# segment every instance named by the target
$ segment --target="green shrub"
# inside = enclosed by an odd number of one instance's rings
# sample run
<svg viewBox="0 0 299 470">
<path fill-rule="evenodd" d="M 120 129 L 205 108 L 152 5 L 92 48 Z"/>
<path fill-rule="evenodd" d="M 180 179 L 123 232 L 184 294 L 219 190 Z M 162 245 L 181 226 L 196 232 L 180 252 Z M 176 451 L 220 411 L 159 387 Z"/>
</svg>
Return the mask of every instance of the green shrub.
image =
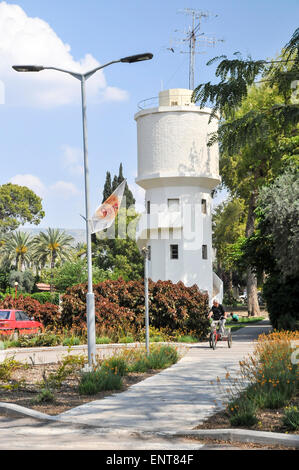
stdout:
<svg viewBox="0 0 299 470">
<path fill-rule="evenodd" d="M 58 368 L 55 372 L 51 373 L 47 376 L 45 371 L 43 377 L 43 381 L 41 386 L 46 389 L 53 389 L 60 388 L 65 380 L 72 375 L 79 372 L 82 368 L 85 362 L 85 357 L 82 355 L 73 355 L 69 354 L 62 359 Z"/>
<path fill-rule="evenodd" d="M 299 332 L 281 331 L 275 331 L 271 333 L 260 335 L 255 347 L 254 353 L 240 362 L 240 373 L 234 380 L 227 371 L 226 378 L 227 382 L 221 387 L 225 403 L 228 403 L 227 408 L 229 415 L 231 424 L 237 426 L 252 426 L 257 422 L 256 413 L 256 409 L 278 409 L 287 405 L 292 398 L 296 396 L 298 388 L 298 373 L 297 366 L 291 362 L 292 346 L 292 341 L 298 340 Z M 221 379 L 217 378 L 217 384 L 221 383 Z"/>
<path fill-rule="evenodd" d="M 50 303 L 55 305 L 59 305 L 59 294 L 55 292 L 35 292 L 37 293 L 30 294 L 28 295 L 32 298 L 40 302 L 41 304 Z"/>
<path fill-rule="evenodd" d="M 279 274 L 271 274 L 266 281 L 263 288 L 263 293 L 267 306 L 271 323 L 274 329 L 287 330 L 299 330 L 299 299 L 298 295 L 299 287 L 299 277 L 289 277 L 285 279 Z"/>
<path fill-rule="evenodd" d="M 12 374 L 15 370 L 26 367 L 21 363 L 17 361 L 13 358 L 5 358 L 0 364 L 0 381 L 4 382 L 8 382 L 11 378 Z"/>
<path fill-rule="evenodd" d="M 152 369 L 161 369 L 166 368 L 178 361 L 178 353 L 175 347 L 165 345 L 160 346 L 156 346 L 151 349 L 150 354 L 148 358 L 149 368 Z"/>
<path fill-rule="evenodd" d="M 128 370 L 128 366 L 127 363 L 125 359 L 119 356 L 115 356 L 110 358 L 103 361 L 101 365 L 101 370 L 108 372 L 112 372 L 113 374 L 117 374 L 121 376 L 127 375 L 126 374 Z"/>
<path fill-rule="evenodd" d="M 71 335 L 73 336 L 69 337 L 65 337 L 63 340 L 62 345 L 65 346 L 71 346 L 80 345 L 81 341 L 81 339 L 79 337 Z"/>
<path fill-rule="evenodd" d="M 33 403 L 39 404 L 48 403 L 52 403 L 56 400 L 55 399 L 53 392 L 49 389 L 47 388 L 43 388 L 41 391 L 33 401 Z"/>
<path fill-rule="evenodd" d="M 145 372 L 152 369 L 157 370 L 164 369 L 177 362 L 179 357 L 177 350 L 173 346 L 163 345 L 152 345 L 150 349 L 150 353 L 148 357 L 145 350 L 133 351 L 127 353 L 129 365 L 128 368 L 130 372 Z"/>
<path fill-rule="evenodd" d="M 151 340 L 149 341 L 155 343 L 159 342 L 163 342 L 164 340 L 162 336 L 158 336 L 158 335 L 156 336 L 151 336 L 149 340 Z"/>
<path fill-rule="evenodd" d="M 131 343 L 135 342 L 134 338 L 131 336 L 122 336 L 124 337 L 120 337 L 118 341 L 119 343 L 128 344 L 126 343 Z"/>
<path fill-rule="evenodd" d="M 198 339 L 192 336 L 186 335 L 182 336 L 177 337 L 177 342 L 190 343 L 194 343 L 198 342 Z"/>
<path fill-rule="evenodd" d="M 110 339 L 110 338 L 106 336 L 101 336 L 103 337 L 96 337 L 96 344 L 109 344 L 113 343 L 112 339 Z"/>
<path fill-rule="evenodd" d="M 296 431 L 299 429 L 299 410 L 297 406 L 289 406 L 285 408 L 284 412 L 283 423 L 289 430 Z"/>
<path fill-rule="evenodd" d="M 78 390 L 81 395 L 94 395 L 102 391 L 116 390 L 120 390 L 122 386 L 122 379 L 120 375 L 112 373 L 113 372 L 99 370 L 99 371 L 88 372 L 83 374 L 80 381 Z"/>
<path fill-rule="evenodd" d="M 250 400 L 243 396 L 242 396 L 237 400 L 228 404 L 227 410 L 229 415 L 230 424 L 237 427 L 240 426 L 251 427 L 257 424 L 258 420 L 256 416 L 257 407 L 254 401 Z"/>
<path fill-rule="evenodd" d="M 150 368 L 149 362 L 147 357 L 145 353 L 144 355 L 135 360 L 132 364 L 129 365 L 128 371 L 131 372 L 139 373 L 143 373 L 147 372 Z"/>
</svg>

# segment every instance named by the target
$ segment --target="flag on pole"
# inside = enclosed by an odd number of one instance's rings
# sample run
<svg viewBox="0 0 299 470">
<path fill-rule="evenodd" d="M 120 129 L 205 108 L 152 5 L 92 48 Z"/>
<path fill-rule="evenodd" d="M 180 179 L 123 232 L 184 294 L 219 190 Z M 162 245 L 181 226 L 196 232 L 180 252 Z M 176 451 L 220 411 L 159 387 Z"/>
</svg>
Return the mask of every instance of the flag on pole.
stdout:
<svg viewBox="0 0 299 470">
<path fill-rule="evenodd" d="M 116 216 L 121 205 L 122 200 L 125 187 L 126 183 L 125 179 L 108 198 L 105 202 L 100 205 L 97 209 L 91 220 L 91 233 L 95 233 L 109 228 L 112 224 Z"/>
</svg>

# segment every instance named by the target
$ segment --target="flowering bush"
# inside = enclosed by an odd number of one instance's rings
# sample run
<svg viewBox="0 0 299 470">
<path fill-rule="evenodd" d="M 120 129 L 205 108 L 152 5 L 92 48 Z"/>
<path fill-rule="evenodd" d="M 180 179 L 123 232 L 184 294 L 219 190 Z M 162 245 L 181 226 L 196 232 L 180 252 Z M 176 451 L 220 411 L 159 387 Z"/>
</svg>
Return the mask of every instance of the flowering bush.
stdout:
<svg viewBox="0 0 299 470">
<path fill-rule="evenodd" d="M 207 319 L 208 305 L 208 296 L 200 292 L 197 286 L 187 287 L 181 282 L 174 284 L 170 281 L 161 281 L 155 282 L 149 281 L 149 313 L 151 326 L 158 329 L 162 328 L 169 331 L 180 330 L 185 333 L 191 332 L 199 337 L 205 337 L 208 331 L 209 324 Z M 127 334 L 131 333 L 135 335 L 141 332 L 144 327 L 145 308 L 144 289 L 143 281 L 132 281 L 126 282 L 122 279 L 114 281 L 108 280 L 94 285 L 97 334 L 111 334 L 122 331 Z M 81 329 L 86 326 L 86 283 L 69 288 L 62 299 L 62 309 L 61 320 L 63 326 Z"/>
<path fill-rule="evenodd" d="M 58 326 L 60 322 L 60 316 L 59 307 L 56 305 L 48 303 L 42 304 L 36 300 L 30 297 L 21 295 L 16 299 L 10 296 L 6 296 L 0 303 L 0 309 L 16 309 L 25 311 L 29 317 L 33 317 L 36 321 L 40 321 L 45 327 L 52 326 L 50 327 Z"/>
<path fill-rule="evenodd" d="M 221 380 L 217 377 L 217 383 L 223 396 L 230 419 L 232 425 L 246 425 L 250 426 L 256 423 L 256 411 L 259 409 L 277 409 L 287 405 L 298 393 L 299 375 L 298 365 L 292 361 L 292 354 L 294 350 L 291 342 L 299 341 L 299 332 L 291 332 L 285 331 L 279 332 L 275 331 L 267 335 L 260 335 L 254 353 L 247 358 L 240 362 L 240 371 L 238 376 L 233 379 L 228 372 L 226 375 L 226 382 L 221 385 Z"/>
</svg>

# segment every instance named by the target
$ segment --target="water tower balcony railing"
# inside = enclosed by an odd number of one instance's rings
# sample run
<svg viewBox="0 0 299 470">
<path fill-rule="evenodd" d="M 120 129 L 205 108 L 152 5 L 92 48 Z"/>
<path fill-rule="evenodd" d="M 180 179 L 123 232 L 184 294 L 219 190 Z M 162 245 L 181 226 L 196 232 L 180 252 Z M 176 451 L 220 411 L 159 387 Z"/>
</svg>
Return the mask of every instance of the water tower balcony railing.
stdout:
<svg viewBox="0 0 299 470">
<path fill-rule="evenodd" d="M 191 101 L 190 100 L 190 95 L 171 95 L 171 99 L 169 104 L 165 104 L 164 99 L 163 99 L 159 101 L 159 97 L 158 96 L 149 98 L 141 101 L 137 104 L 139 110 L 143 110 L 153 108 L 164 106 L 193 106 L 197 104 Z"/>
</svg>

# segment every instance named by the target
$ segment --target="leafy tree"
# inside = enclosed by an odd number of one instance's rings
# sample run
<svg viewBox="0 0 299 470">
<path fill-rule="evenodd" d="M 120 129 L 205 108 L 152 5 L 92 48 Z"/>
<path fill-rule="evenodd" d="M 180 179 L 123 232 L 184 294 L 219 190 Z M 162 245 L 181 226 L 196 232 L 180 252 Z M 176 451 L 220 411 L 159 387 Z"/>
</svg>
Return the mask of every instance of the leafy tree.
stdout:
<svg viewBox="0 0 299 470">
<path fill-rule="evenodd" d="M 53 284 L 58 291 L 63 292 L 69 287 L 79 284 L 87 282 L 88 276 L 86 260 L 79 260 L 73 261 L 66 261 L 60 266 L 54 269 L 52 279 Z M 93 284 L 96 284 L 105 280 L 110 279 L 115 279 L 118 277 L 111 272 L 103 270 L 96 266 L 93 266 Z"/>
<path fill-rule="evenodd" d="M 138 248 L 133 234 L 139 216 L 134 212 L 130 211 L 130 213 L 123 208 L 119 212 L 118 218 L 113 226 L 106 232 L 100 232 L 96 234 L 95 241 L 93 248 L 95 265 L 102 269 L 116 274 L 126 280 L 137 280 L 143 278 L 143 258 Z M 119 233 L 119 226 L 125 222 L 126 228 L 126 235 Z"/>
<path fill-rule="evenodd" d="M 299 28 L 285 47 L 279 61 L 268 62 L 264 60 L 254 61 L 250 58 L 244 61 L 238 53 L 235 59 L 229 60 L 224 55 L 216 70 L 216 76 L 220 78 L 220 83 L 213 85 L 209 83 L 199 85 L 194 91 L 193 98 L 200 103 L 203 108 L 209 100 L 213 105 L 212 117 L 220 114 L 221 119 L 218 132 L 211 137 L 209 145 L 219 141 L 221 154 L 220 166 L 224 184 L 229 188 L 233 197 L 239 197 L 245 201 L 247 208 L 247 219 L 245 231 L 245 236 L 250 237 L 254 231 L 256 219 L 255 211 L 259 189 L 264 185 L 274 180 L 282 170 L 285 160 L 285 155 L 281 148 L 285 145 L 297 146 L 294 141 L 290 141 L 293 135 L 297 135 L 297 126 L 299 114 L 298 104 L 292 102 L 291 82 L 298 76 L 299 48 Z M 252 269 L 248 266 L 247 277 L 248 311 L 250 316 L 260 313 L 257 299 L 256 276 Z M 254 82 L 262 72 L 263 83 L 260 87 L 253 86 Z M 215 57 L 210 63 L 220 59 Z"/>
<path fill-rule="evenodd" d="M 78 258 L 82 258 L 86 257 L 87 251 L 87 247 L 86 243 L 82 242 L 78 242 L 75 247 L 75 257 Z"/>
<path fill-rule="evenodd" d="M 271 235 L 273 242 L 273 253 L 279 270 L 284 277 L 298 275 L 299 273 L 299 227 L 298 223 L 299 219 L 299 173 L 298 168 L 291 168 L 285 172 L 274 181 L 274 183 L 261 189 L 258 201 L 258 206 L 263 218 L 265 235 Z"/>
<path fill-rule="evenodd" d="M 18 282 L 18 289 L 17 287 L 18 292 L 24 292 L 31 293 L 34 286 L 35 280 L 35 279 L 31 271 L 28 270 L 23 272 L 19 271 L 11 271 L 9 277 L 9 286 L 15 288 L 15 282 Z"/>
<path fill-rule="evenodd" d="M 216 249 L 217 271 L 218 275 L 224 280 L 224 291 L 229 297 L 233 296 L 232 290 L 233 286 L 233 271 L 236 270 L 236 265 L 235 261 L 236 257 L 236 245 L 242 237 L 244 233 L 246 213 L 245 208 L 244 201 L 240 199 L 231 199 L 217 206 L 213 215 L 213 245 Z"/>
<path fill-rule="evenodd" d="M 15 230 L 21 225 L 27 223 L 38 225 L 45 214 L 42 208 L 42 200 L 33 191 L 26 187 L 9 183 L 0 186 L 0 232 L 5 232 Z"/>
<path fill-rule="evenodd" d="M 258 200 L 258 206 L 256 211 L 258 218 L 258 225 L 253 235 L 244 242 L 242 249 L 243 253 L 241 260 L 245 260 L 259 273 L 263 271 L 267 274 L 263 291 L 272 324 L 274 328 L 294 329 L 299 327 L 299 307 L 298 303 L 299 275 L 299 230 L 298 226 L 299 214 L 299 190 L 298 167 L 292 167 L 288 169 L 271 184 L 261 189 Z"/>
<path fill-rule="evenodd" d="M 126 182 L 124 193 L 126 200 L 126 208 L 122 207 L 119 212 L 115 222 L 109 229 L 92 236 L 93 248 L 93 256 L 94 264 L 101 270 L 106 273 L 107 278 L 112 279 L 122 276 L 125 280 L 140 279 L 143 275 L 143 259 L 136 244 L 135 237 L 127 233 L 128 226 L 131 225 L 133 220 L 137 220 L 137 215 L 132 208 L 136 201 Z M 122 164 L 120 164 L 118 176 L 114 176 L 111 186 L 111 191 L 109 195 L 107 189 L 111 181 L 111 174 L 107 172 L 106 180 L 103 193 L 103 200 L 106 200 L 115 189 L 124 181 L 123 168 Z M 125 228 L 126 234 L 119 234 L 119 226 L 122 226 L 121 232 Z"/>
</svg>

